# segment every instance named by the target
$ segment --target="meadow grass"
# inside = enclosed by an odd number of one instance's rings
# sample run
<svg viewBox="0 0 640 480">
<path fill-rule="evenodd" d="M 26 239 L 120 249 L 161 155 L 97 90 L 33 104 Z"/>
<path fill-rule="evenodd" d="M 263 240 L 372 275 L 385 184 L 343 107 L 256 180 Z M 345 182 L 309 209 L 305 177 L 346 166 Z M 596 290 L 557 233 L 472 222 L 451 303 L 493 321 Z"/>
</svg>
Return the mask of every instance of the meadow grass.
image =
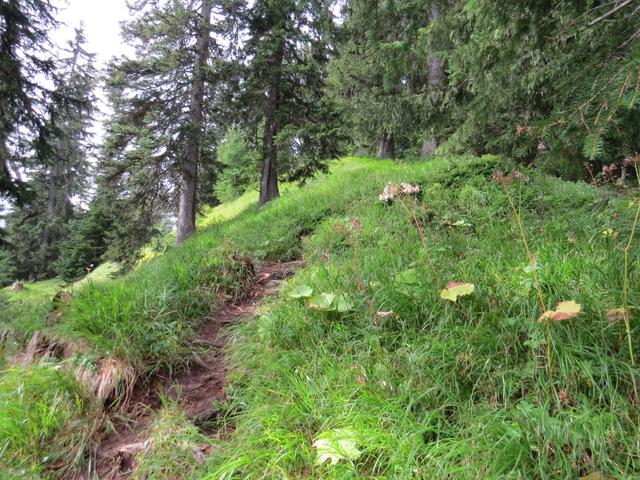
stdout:
<svg viewBox="0 0 640 480">
<path fill-rule="evenodd" d="M 1 478 L 47 478 L 57 472 L 64 472 L 66 467 L 72 463 L 76 466 L 81 465 L 90 446 L 93 433 L 91 416 L 96 414 L 91 400 L 87 398 L 73 376 L 59 365 L 43 363 L 26 367 L 14 367 L 0 371 L 0 470 Z"/>
<path fill-rule="evenodd" d="M 139 453 L 136 459 L 137 467 L 133 477 L 134 480 L 178 480 L 188 478 L 193 478 L 202 473 L 205 453 L 211 446 L 211 440 L 205 435 L 192 423 L 188 419 L 177 403 L 162 399 L 163 406 L 154 416 L 148 440 L 150 447 Z"/>
<path fill-rule="evenodd" d="M 6 287 L 2 289 L 3 293 L 14 302 L 31 303 L 40 302 L 50 298 L 64 286 L 64 281 L 57 279 L 46 280 L 33 282 L 23 282 L 24 290 L 12 291 L 12 287 Z"/>
<path fill-rule="evenodd" d="M 640 474 L 637 448 L 640 438 L 632 385 L 637 371 L 629 364 L 623 324 L 607 321 L 606 311 L 622 303 L 622 248 L 630 231 L 634 209 L 628 200 L 610 197 L 598 202 L 592 188 L 532 173 L 532 180 L 514 193 L 536 261 L 537 276 L 549 308 L 569 298 L 581 303 L 583 311 L 577 318 L 552 324 L 553 376 L 546 373 L 545 332 L 531 271 L 504 189 L 492 182 L 489 169 L 498 167 L 496 159 L 450 165 L 445 159 L 426 165 L 388 166 L 388 178 L 422 185 L 421 221 L 430 228 L 429 251 L 443 280 L 474 282 L 476 292 L 453 303 L 442 301 L 416 227 L 405 209 L 397 203 L 387 206 L 377 200 L 381 185 L 370 181 L 345 212 L 329 215 L 301 245 L 308 267 L 291 282 L 290 288 L 304 284 L 317 291 L 349 295 L 356 308 L 349 313 L 319 312 L 284 294 L 264 307 L 264 315 L 235 329 L 231 349 L 232 367 L 228 421 L 235 425 L 235 437 L 213 452 L 207 479 L 319 478 L 334 479 L 359 478 L 576 478 L 597 472 L 604 478 L 631 478 Z M 321 433 L 348 428 L 357 440 L 362 456 L 334 464 L 317 465 L 313 443 Z M 630 305 L 638 306 L 638 249 L 633 250 Z M 410 269 L 417 272 L 409 283 L 397 281 L 398 275 Z M 374 314 L 379 311 L 394 312 L 384 319 Z"/>
<path fill-rule="evenodd" d="M 632 384 L 639 371 L 630 365 L 624 323 L 607 320 L 607 310 L 623 306 L 623 254 L 635 213 L 633 201 L 581 183 L 570 183 L 529 171 L 530 181 L 511 190 L 536 264 L 529 264 L 505 189 L 490 180 L 494 170 L 514 168 L 496 157 L 441 157 L 425 163 L 349 159 L 332 164 L 331 171 L 258 210 L 250 194 L 209 214 L 209 226 L 179 248 L 172 247 L 123 278 L 81 287 L 54 334 L 84 343 L 98 357 L 111 355 L 133 366 L 141 376 L 175 366 L 188 359 L 188 343 L 200 320 L 243 289 L 250 274 L 244 256 L 256 263 L 303 258 L 307 266 L 263 307 L 261 316 L 232 328 L 228 400 L 219 427 L 233 432 L 229 439 L 216 441 L 206 465 L 193 469 L 194 478 L 219 479 L 323 478 L 327 479 L 572 478 L 598 473 L 604 478 L 631 478 L 640 475 L 638 419 Z M 548 372 L 545 325 L 537 321 L 542 313 L 535 286 L 539 284 L 548 309 L 565 300 L 574 300 L 583 306 L 579 317 L 551 324 L 553 362 Z M 348 432 L 360 453 L 332 464 L 318 464 L 315 442 L 337 432 Z M 307 308 L 305 300 L 290 298 L 288 292 L 302 284 L 319 293 L 343 295 L 353 307 L 342 313 Z M 385 204 L 377 198 L 388 181 L 418 183 L 423 191 L 413 219 L 412 204 Z M 436 275 L 444 282 L 473 282 L 476 292 L 453 303 L 441 300 Z M 629 306 L 638 307 L 640 301 L 637 247 L 629 250 Z M 162 471 L 163 456 L 148 457 L 150 472 Z M 175 418 L 191 438 L 192 430 L 174 410 L 163 419 Z M 157 433 L 184 430 L 160 420 Z M 186 454 L 165 459 L 172 466 L 189 461 Z M 638 352 L 636 322 L 632 322 L 632 344 Z M 415 221 L 424 227 L 428 256 Z"/>
</svg>

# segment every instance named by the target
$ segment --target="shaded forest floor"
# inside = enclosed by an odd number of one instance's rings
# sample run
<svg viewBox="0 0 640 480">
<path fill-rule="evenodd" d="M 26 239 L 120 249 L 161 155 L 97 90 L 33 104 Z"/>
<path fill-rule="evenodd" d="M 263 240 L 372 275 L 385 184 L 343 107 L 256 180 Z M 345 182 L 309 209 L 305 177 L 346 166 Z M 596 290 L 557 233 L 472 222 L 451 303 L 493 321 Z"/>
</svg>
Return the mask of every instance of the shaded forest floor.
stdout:
<svg viewBox="0 0 640 480">
<path fill-rule="evenodd" d="M 70 356 L 23 366 L 8 364 L 0 374 L 0 464 L 9 479 L 56 477 L 95 470 L 96 451 L 119 476 L 135 463 L 132 479 L 207 479 L 322 478 L 326 479 L 491 478 L 633 478 L 640 474 L 636 352 L 640 350 L 636 313 L 640 303 L 640 252 L 634 226 L 639 201 L 637 188 L 617 189 L 563 181 L 534 170 L 521 171 L 505 160 L 490 157 L 444 157 L 417 163 L 348 159 L 332 164 L 331 171 L 260 210 L 251 204 L 250 195 L 211 213 L 217 218 L 180 248 L 170 248 L 123 278 L 84 285 L 56 317 L 43 320 L 46 337 L 73 347 Z M 580 312 L 560 320 L 538 321 L 543 313 L 568 300 L 580 304 Z M 305 264 L 273 294 L 283 264 L 300 259 Z M 24 334 L 14 331 L 8 343 L 24 347 Z M 261 308 L 251 321 L 236 321 L 253 314 L 257 302 Z M 380 200 L 384 189 L 393 199 Z M 268 266 L 256 275 L 255 265 Z"/>
</svg>

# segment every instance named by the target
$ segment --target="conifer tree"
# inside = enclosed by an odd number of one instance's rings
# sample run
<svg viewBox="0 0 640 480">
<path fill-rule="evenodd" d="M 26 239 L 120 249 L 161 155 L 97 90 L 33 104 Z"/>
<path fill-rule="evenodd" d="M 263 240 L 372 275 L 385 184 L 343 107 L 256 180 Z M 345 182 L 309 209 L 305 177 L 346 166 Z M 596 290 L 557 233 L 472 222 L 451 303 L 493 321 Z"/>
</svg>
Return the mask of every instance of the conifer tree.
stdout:
<svg viewBox="0 0 640 480">
<path fill-rule="evenodd" d="M 325 97 L 326 66 L 331 56 L 331 38 L 333 26 L 330 1 L 325 0 L 257 0 L 249 12 L 248 35 L 245 52 L 250 61 L 248 68 L 246 100 L 252 107 L 251 112 L 254 129 L 262 125 L 261 139 L 262 161 L 259 204 L 262 205 L 279 196 L 278 178 L 280 171 L 285 170 L 291 179 L 307 177 L 323 165 L 323 160 L 333 152 L 338 141 L 334 108 Z"/>
<path fill-rule="evenodd" d="M 33 150 L 35 157 L 25 168 L 25 182 L 31 192 L 29 204 L 18 207 L 8 216 L 6 240 L 11 244 L 12 261 L 17 275 L 22 278 L 30 276 L 47 277 L 54 275 L 54 262 L 58 259 L 60 243 L 69 235 L 69 223 L 77 208 L 73 203 L 74 198 L 77 203 L 85 191 L 90 173 L 89 162 L 91 143 L 89 129 L 93 120 L 95 75 L 92 55 L 84 50 L 85 39 L 82 30 L 77 30 L 75 38 L 69 45 L 66 55 L 58 59 L 54 77 L 55 82 L 49 93 L 50 101 L 42 123 L 39 137 L 34 141 L 38 144 Z"/>
<path fill-rule="evenodd" d="M 213 85 L 208 80 L 211 75 L 211 61 L 223 52 L 211 36 L 214 29 L 221 30 L 221 25 L 211 25 L 212 13 L 221 14 L 225 7 L 210 0 L 192 0 L 185 2 L 170 0 L 139 0 L 131 4 L 132 20 L 124 26 L 125 37 L 136 49 L 135 58 L 122 58 L 111 64 L 108 84 L 114 114 L 109 123 L 105 166 L 111 173 L 112 183 L 119 186 L 123 195 L 128 196 L 144 215 L 133 215 L 138 218 L 157 218 L 167 212 L 177 212 L 177 244 L 181 242 L 195 231 L 195 218 L 197 202 L 198 167 L 214 160 L 213 145 L 202 142 L 209 137 L 207 130 L 211 129 L 211 121 L 205 117 L 205 104 L 212 97 Z"/>
<path fill-rule="evenodd" d="M 24 178 L 21 171 L 29 161 L 34 159 L 34 147 L 46 148 L 43 144 L 33 142 L 43 128 L 44 116 L 50 96 L 46 83 L 52 77 L 55 66 L 48 34 L 57 24 L 53 16 L 55 11 L 49 0 L 8 0 L 0 2 L 0 195 L 24 200 L 25 192 Z"/>
</svg>

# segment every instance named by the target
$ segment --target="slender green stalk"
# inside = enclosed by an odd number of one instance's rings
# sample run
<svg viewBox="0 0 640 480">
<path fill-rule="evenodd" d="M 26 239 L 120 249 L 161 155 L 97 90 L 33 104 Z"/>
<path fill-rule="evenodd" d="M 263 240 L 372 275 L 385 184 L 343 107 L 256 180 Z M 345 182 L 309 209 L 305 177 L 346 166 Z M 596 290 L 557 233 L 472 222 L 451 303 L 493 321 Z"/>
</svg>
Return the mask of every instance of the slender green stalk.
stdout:
<svg viewBox="0 0 640 480">
<path fill-rule="evenodd" d="M 624 263 L 623 286 L 623 315 L 629 351 L 630 361 L 633 368 L 636 365 L 632 339 L 631 322 L 629 311 L 629 253 L 634 237 L 640 215 L 640 202 L 639 200 L 629 239 L 624 249 Z M 638 394 L 635 374 L 632 376 L 635 398 L 638 399 Z M 640 187 L 640 174 L 637 164 L 635 167 L 636 177 Z"/>
<path fill-rule="evenodd" d="M 414 223 L 419 233 L 420 237 L 428 262 L 433 273 L 439 290 L 442 290 L 443 286 L 441 279 L 434 262 L 430 254 L 427 241 L 426 236 L 423 225 L 417 217 L 416 212 L 417 204 L 416 206 L 417 201 L 415 199 L 412 211 L 407 207 L 403 201 L 399 202 L 412 217 Z"/>
<path fill-rule="evenodd" d="M 508 200 L 519 228 L 520 234 L 528 261 L 531 267 L 531 271 L 534 282 L 534 286 L 543 312 L 547 310 L 545 301 L 534 264 L 534 259 L 529 246 L 527 239 L 521 214 L 515 203 L 507 186 L 503 184 L 503 187 L 507 195 Z M 546 320 L 546 350 L 547 370 L 550 377 L 552 373 L 552 364 L 553 358 L 552 345 L 551 320 Z"/>
</svg>

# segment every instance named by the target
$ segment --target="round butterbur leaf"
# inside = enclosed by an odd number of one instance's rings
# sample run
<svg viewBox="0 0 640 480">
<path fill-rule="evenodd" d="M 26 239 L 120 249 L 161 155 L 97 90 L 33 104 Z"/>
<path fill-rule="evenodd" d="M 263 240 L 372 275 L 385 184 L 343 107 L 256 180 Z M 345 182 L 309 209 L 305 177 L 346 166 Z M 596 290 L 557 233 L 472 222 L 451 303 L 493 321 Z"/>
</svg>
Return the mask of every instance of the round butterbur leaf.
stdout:
<svg viewBox="0 0 640 480">
<path fill-rule="evenodd" d="M 441 290 L 440 297 L 444 300 L 448 300 L 455 303 L 459 297 L 466 296 L 472 294 L 475 290 L 475 286 L 473 283 L 463 282 L 450 282 L 445 289 Z"/>
<path fill-rule="evenodd" d="M 292 298 L 300 299 L 301 298 L 310 298 L 313 294 L 313 289 L 307 285 L 299 285 L 289 292 L 288 296 Z"/>
<path fill-rule="evenodd" d="M 573 318 L 578 315 L 581 311 L 581 305 L 572 300 L 568 301 L 560 302 L 557 306 L 555 310 L 550 310 L 546 311 L 540 316 L 539 321 L 560 321 L 569 319 Z"/>
</svg>

